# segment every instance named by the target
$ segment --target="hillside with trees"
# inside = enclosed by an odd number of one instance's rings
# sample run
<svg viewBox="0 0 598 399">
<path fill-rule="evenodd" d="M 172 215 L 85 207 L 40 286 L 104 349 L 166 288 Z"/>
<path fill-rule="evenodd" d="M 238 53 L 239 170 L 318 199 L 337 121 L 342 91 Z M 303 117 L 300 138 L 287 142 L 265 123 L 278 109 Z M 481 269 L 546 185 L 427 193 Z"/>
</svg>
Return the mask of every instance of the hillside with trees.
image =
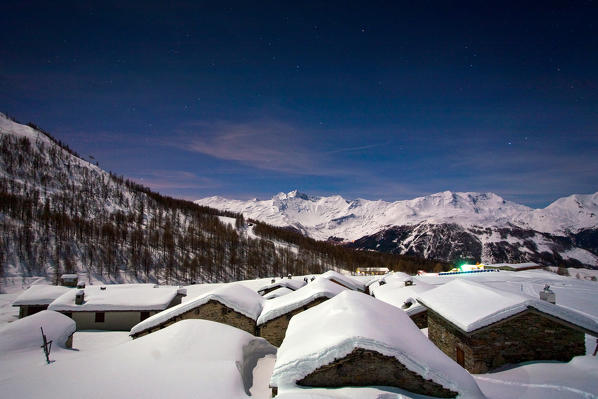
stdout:
<svg viewBox="0 0 598 399">
<path fill-rule="evenodd" d="M 245 221 L 241 215 L 200 206 L 191 202 L 164 196 L 128 179 L 103 170 L 78 156 L 76 152 L 34 125 L 23 126 L 0 115 L 3 120 L 0 137 L 0 276 L 46 276 L 55 281 L 63 273 L 80 272 L 99 280 L 119 282 L 128 281 L 182 283 L 227 281 L 277 275 L 319 273 L 332 267 L 350 270 L 366 266 L 384 266 L 409 272 L 446 267 L 443 263 L 418 258 L 354 250 L 311 239 L 291 230 L 274 227 L 254 221 Z"/>
</svg>

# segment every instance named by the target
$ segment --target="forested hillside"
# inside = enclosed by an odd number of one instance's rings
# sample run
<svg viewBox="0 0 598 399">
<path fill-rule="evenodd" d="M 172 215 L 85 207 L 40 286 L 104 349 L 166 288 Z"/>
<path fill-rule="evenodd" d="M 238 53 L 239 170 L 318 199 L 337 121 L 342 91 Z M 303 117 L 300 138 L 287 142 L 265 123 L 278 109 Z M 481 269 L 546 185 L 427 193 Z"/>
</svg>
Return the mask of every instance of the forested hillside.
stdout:
<svg viewBox="0 0 598 399">
<path fill-rule="evenodd" d="M 79 157 L 75 152 L 34 125 L 25 126 L 0 115 L 0 276 L 17 276 L 46 275 L 55 280 L 63 273 L 85 272 L 99 280 L 122 281 L 150 281 L 189 283 L 195 281 L 227 281 L 273 275 L 318 273 L 333 266 L 351 270 L 360 266 L 384 266 L 412 272 L 421 269 L 442 268 L 443 264 L 416 258 L 380 254 L 369 251 L 356 251 L 309 239 L 296 232 L 273 227 L 256 222 L 247 223 L 240 215 L 197 205 L 191 202 L 163 196 L 127 179 L 105 171 Z"/>
</svg>

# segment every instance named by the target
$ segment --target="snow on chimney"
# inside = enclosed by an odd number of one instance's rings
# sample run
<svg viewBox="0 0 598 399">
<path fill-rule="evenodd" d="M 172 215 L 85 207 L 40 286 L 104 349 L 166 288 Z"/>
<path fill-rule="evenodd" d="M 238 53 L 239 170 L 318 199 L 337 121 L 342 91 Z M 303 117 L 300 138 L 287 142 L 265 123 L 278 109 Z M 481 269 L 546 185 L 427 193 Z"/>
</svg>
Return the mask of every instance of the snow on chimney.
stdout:
<svg viewBox="0 0 598 399">
<path fill-rule="evenodd" d="M 84 290 L 80 290 L 76 293 L 75 300 L 75 304 L 78 305 L 82 305 L 84 302 Z"/>
<path fill-rule="evenodd" d="M 554 292 L 555 291 L 550 290 L 550 285 L 546 284 L 543 290 L 539 292 L 540 298 L 541 300 L 549 302 L 553 304 L 557 303 L 556 302 L 556 296 Z"/>
</svg>

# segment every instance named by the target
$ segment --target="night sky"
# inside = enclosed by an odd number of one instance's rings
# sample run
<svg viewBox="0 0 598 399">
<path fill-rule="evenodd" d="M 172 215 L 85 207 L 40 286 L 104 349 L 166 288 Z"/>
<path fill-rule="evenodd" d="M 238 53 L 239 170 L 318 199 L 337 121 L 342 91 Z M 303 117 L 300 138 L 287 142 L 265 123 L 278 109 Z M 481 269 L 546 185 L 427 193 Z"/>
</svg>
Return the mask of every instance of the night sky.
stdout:
<svg viewBox="0 0 598 399">
<path fill-rule="evenodd" d="M 598 3 L 590 2 L 446 2 L 286 2 L 175 2 L 52 2 L 4 1 L 0 19 L 0 111 L 24 122 L 31 121 L 44 128 L 86 157 L 93 156 L 101 167 L 137 180 L 164 194 L 190 199 L 213 195 L 241 198 L 268 198 L 278 192 L 296 189 L 318 195 L 340 194 L 347 198 L 399 200 L 446 190 L 492 192 L 511 200 L 539 208 L 566 194 L 598 192 Z"/>
</svg>

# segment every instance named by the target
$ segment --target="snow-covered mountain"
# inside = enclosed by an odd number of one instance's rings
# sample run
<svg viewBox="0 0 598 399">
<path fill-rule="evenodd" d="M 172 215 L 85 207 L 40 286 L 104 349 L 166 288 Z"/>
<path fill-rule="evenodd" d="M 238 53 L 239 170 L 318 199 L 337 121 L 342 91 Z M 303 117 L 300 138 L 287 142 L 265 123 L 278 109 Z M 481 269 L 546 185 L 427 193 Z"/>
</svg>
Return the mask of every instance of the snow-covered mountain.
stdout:
<svg viewBox="0 0 598 399">
<path fill-rule="evenodd" d="M 508 261 L 533 260 L 547 263 L 578 262 L 597 267 L 598 244 L 593 232 L 598 231 L 598 193 L 587 195 L 574 195 L 560 199 L 542 209 L 535 209 L 506 200 L 493 193 L 453 192 L 447 191 L 409 200 L 391 202 L 360 199 L 346 200 L 340 196 L 320 197 L 306 195 L 296 190 L 288 193 L 279 193 L 269 200 L 240 201 L 217 197 L 202 198 L 195 203 L 220 209 L 241 213 L 248 217 L 278 226 L 290 226 L 313 238 L 322 240 L 333 239 L 358 248 L 381 250 L 387 252 L 423 255 L 450 261 L 457 257 L 467 257 L 485 261 Z"/>
</svg>

